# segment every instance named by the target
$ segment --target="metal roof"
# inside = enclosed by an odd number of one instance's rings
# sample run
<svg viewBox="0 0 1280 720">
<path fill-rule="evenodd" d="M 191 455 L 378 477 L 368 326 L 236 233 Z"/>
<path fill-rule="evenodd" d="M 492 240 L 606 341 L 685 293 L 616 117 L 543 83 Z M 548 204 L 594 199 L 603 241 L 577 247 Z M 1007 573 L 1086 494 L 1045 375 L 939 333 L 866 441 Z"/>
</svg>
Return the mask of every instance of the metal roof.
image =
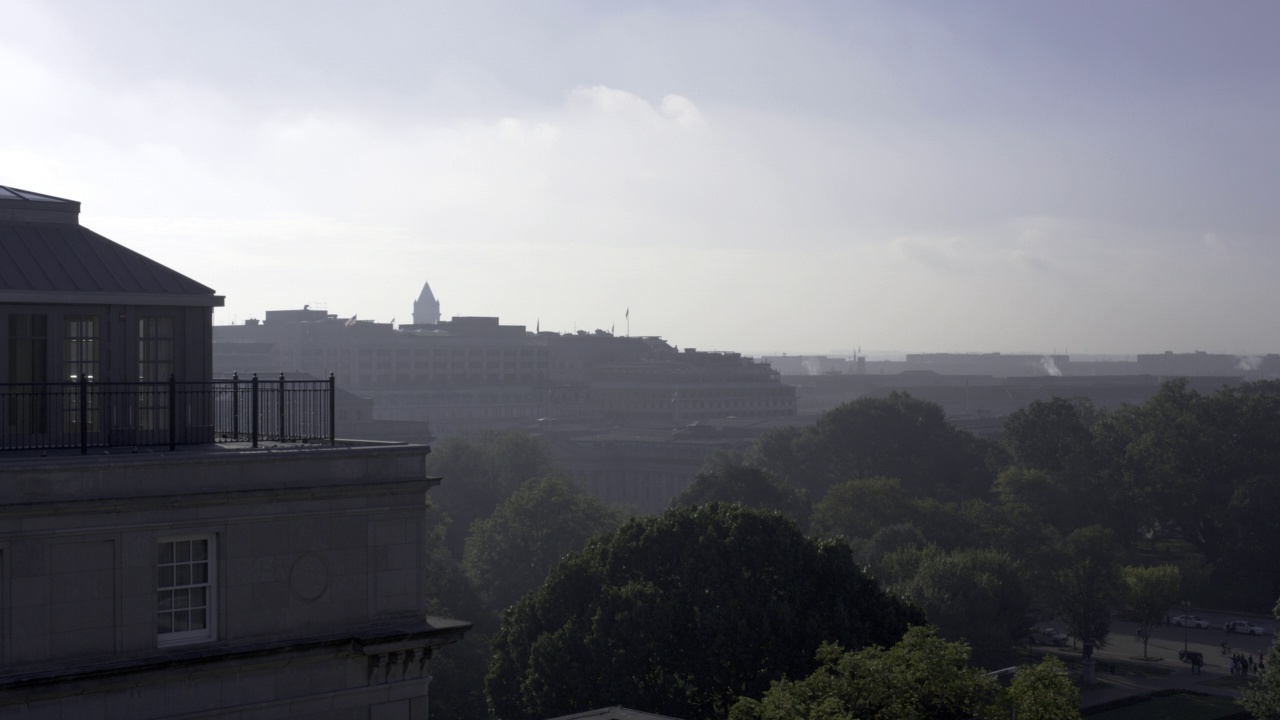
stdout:
<svg viewBox="0 0 1280 720">
<path fill-rule="evenodd" d="M 224 300 L 214 290 L 146 257 L 79 225 L 75 218 L 79 210 L 78 202 L 0 186 L 0 302 L 104 303 L 221 306 Z M 32 206 L 42 208 L 58 208 L 52 213 L 5 215 L 4 210 Z M 63 218 L 45 219 L 46 214 L 56 214 Z"/>
</svg>

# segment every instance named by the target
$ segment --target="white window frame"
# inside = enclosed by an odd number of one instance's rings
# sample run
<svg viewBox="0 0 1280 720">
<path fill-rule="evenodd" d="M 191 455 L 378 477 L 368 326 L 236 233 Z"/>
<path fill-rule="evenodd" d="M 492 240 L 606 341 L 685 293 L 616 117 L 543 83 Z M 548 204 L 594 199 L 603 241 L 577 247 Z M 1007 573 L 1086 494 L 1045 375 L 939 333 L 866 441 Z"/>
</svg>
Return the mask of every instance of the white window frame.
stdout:
<svg viewBox="0 0 1280 720">
<path fill-rule="evenodd" d="M 153 615 L 156 625 L 157 647 L 166 647 L 211 641 L 217 637 L 217 535 L 213 533 L 158 537 L 156 544 L 156 571 L 153 576 L 155 589 L 156 609 Z M 185 608 L 165 607 L 164 593 L 174 591 L 189 591 L 203 588 L 205 619 L 204 627 L 192 630 L 163 632 L 161 628 L 161 614 L 177 612 Z M 203 561 L 206 571 L 204 583 L 191 582 L 188 575 L 185 584 L 180 583 L 181 568 L 194 569 L 201 561 L 188 559 L 184 561 L 178 560 L 178 543 L 188 543 L 193 541 L 205 541 L 206 555 Z M 162 563 L 164 545 L 173 545 L 175 553 L 173 563 Z M 166 573 L 165 567 L 172 569 L 172 573 Z"/>
</svg>

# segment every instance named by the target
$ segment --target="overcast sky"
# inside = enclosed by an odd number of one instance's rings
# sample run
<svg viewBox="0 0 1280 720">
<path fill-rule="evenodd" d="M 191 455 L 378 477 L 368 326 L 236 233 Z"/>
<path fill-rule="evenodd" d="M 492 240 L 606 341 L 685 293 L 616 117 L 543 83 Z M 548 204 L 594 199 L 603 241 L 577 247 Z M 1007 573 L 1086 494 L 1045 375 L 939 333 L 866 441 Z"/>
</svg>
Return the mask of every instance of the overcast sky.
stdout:
<svg viewBox="0 0 1280 720">
<path fill-rule="evenodd" d="M 0 0 L 0 183 L 82 201 L 82 223 L 214 288 L 228 299 L 214 321 L 227 323 L 307 304 L 344 316 L 404 323 L 425 279 L 440 299 L 444 316 L 489 315 L 544 330 L 611 329 L 657 335 L 683 346 L 752 352 L 969 351 L 1107 353 L 1203 350 L 1240 353 L 1280 352 L 1280 2 L 1137 2 L 597 2 L 239 2 Z"/>
</svg>

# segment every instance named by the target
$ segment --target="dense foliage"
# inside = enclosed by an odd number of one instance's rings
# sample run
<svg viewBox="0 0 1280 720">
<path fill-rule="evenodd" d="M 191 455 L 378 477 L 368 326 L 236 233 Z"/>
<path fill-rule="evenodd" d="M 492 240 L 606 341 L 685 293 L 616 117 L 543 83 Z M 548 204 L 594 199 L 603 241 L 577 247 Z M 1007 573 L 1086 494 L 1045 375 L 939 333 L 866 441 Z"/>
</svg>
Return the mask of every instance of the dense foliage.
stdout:
<svg viewBox="0 0 1280 720">
<path fill-rule="evenodd" d="M 481 597 L 491 597 L 494 589 L 484 584 L 477 586 L 462 567 L 462 552 L 472 524 L 489 516 L 528 479 L 557 474 L 547 445 L 528 434 L 487 432 L 449 438 L 435 446 L 428 458 L 427 473 L 445 478 L 429 495 L 430 506 L 426 513 L 426 611 L 430 614 L 464 619 L 474 624 L 463 640 L 434 655 L 431 665 L 434 682 L 430 696 L 431 714 L 447 718 L 482 718 L 488 714 L 483 688 L 490 657 L 489 643 L 498 626 L 498 617 Z M 523 555 L 523 548 L 512 548 L 515 562 Z"/>
<path fill-rule="evenodd" d="M 809 514 L 808 503 L 803 493 L 791 486 L 779 482 L 766 471 L 743 464 L 738 459 L 730 459 L 705 468 L 696 475 L 689 487 L 671 502 L 676 506 L 690 506 L 714 503 L 738 504 L 757 509 L 779 511 L 797 523 L 804 523 Z"/>
<path fill-rule="evenodd" d="M 900 642 L 887 649 L 873 647 L 849 653 L 827 644 L 818 651 L 818 668 L 804 679 L 775 681 L 761 699 L 742 698 L 733 706 L 729 720 L 847 720 L 855 718 L 876 718 L 880 720 L 995 720 L 1010 717 L 1010 707 L 1020 719 L 1053 720 L 1078 718 L 1078 692 L 1066 677 L 1060 662 L 1053 658 L 1018 671 L 1009 690 L 1004 692 L 985 672 L 970 665 L 968 647 L 963 643 L 942 641 L 927 627 L 911 628 Z"/>
<path fill-rule="evenodd" d="M 986 667 L 999 667 L 1010 663 L 1013 645 L 1028 634 L 1032 601 L 1018 564 L 1004 553 L 985 549 L 967 549 L 948 553 L 931 553 L 922 558 L 914 576 L 906 584 L 907 596 L 921 608 L 943 637 L 949 640 L 966 640 L 972 649 L 975 662 Z"/>
<path fill-rule="evenodd" d="M 1139 631 L 1143 639 L 1143 655 L 1147 657 L 1150 632 L 1167 617 L 1167 613 L 1179 600 L 1182 586 L 1180 570 L 1174 565 L 1161 565 L 1152 567 L 1129 566 L 1122 569 L 1122 596 L 1128 615 L 1139 623 Z"/>
<path fill-rule="evenodd" d="M 824 414 L 813 426 L 797 431 L 777 431 L 765 435 L 747 454 L 748 461 L 806 491 L 810 497 L 822 497 L 834 483 L 879 477 L 896 478 L 909 496 L 955 500 L 985 495 L 992 479 L 988 463 L 989 447 L 946 422 L 941 406 L 895 392 L 887 398 L 867 398 L 845 404 Z"/>
<path fill-rule="evenodd" d="M 543 489 L 537 498 L 511 499 L 524 482 L 556 474 L 545 444 L 518 433 L 488 433 L 445 441 L 435 449 L 428 472 L 447 478 L 432 495 L 437 538 L 429 563 L 433 611 L 478 622 L 464 644 L 441 653 L 434 673 L 440 680 L 431 702 L 442 716 L 483 716 L 475 689 L 499 619 L 494 612 L 527 589 L 539 588 L 511 609 L 488 682 L 493 702 L 512 718 L 628 702 L 678 716 L 702 717 L 688 708 L 725 708 L 735 694 L 754 697 L 781 673 L 804 678 L 814 659 L 797 675 L 795 658 L 757 663 L 760 645 L 714 638 L 706 628 L 735 639 L 734 627 L 763 628 L 762 644 L 800 620 L 784 612 L 781 620 L 758 613 L 783 601 L 741 584 L 734 558 L 765 541 L 779 540 L 797 558 L 804 542 L 823 548 L 831 564 L 863 565 L 893 595 L 914 599 L 947 640 L 962 638 L 974 648 L 971 662 L 996 664 L 1029 622 L 1061 617 L 1074 642 L 1105 643 L 1117 607 L 1146 624 L 1173 595 L 1196 604 L 1260 611 L 1280 595 L 1280 525 L 1273 518 L 1280 501 L 1280 382 L 1246 383 L 1203 395 L 1174 380 L 1144 404 L 1107 411 L 1082 400 L 1038 401 L 1008 417 L 1000 444 L 977 440 L 951 426 L 938 406 L 899 394 L 847 403 L 806 428 L 767 431 L 740 456 L 719 452 L 676 504 L 733 503 L 783 512 L 823 542 L 760 527 L 762 538 L 711 553 L 720 532 L 697 533 L 682 525 L 682 541 L 652 539 L 666 519 L 639 520 L 555 570 L 554 561 L 599 527 L 567 488 Z M 766 559 L 769 569 L 739 573 L 814 594 Z M 1256 701 L 1279 696 L 1262 692 L 1280 684 L 1269 674 L 1250 691 Z M 1061 676 L 1047 671 L 1035 683 L 1060 684 Z M 1152 573 L 1122 565 L 1178 567 Z M 711 512 L 685 507 L 670 517 Z M 673 698 L 664 705 L 646 701 L 658 695 Z M 599 675 L 601 685 L 590 689 L 585 679 Z M 625 666 L 629 676 L 599 670 Z M 470 678 L 459 692 L 453 677 Z M 746 539 L 745 520 L 733 536 Z"/>
<path fill-rule="evenodd" d="M 1257 720 L 1280 720 L 1280 636 L 1276 637 L 1266 654 L 1265 667 L 1257 680 L 1242 689 L 1242 695 L 1239 701 Z M 1275 605 L 1273 614 L 1280 619 L 1280 600 Z"/>
<path fill-rule="evenodd" d="M 813 670 L 815 650 L 826 641 L 857 649 L 869 644 L 888 645 L 900 638 L 909 624 L 924 621 L 918 611 L 887 595 L 856 566 L 851 549 L 842 542 L 811 540 L 784 516 L 725 504 L 670 509 L 660 516 L 632 520 L 561 563 L 542 586 L 505 614 L 493 645 L 493 659 L 486 689 L 494 715 L 505 720 L 550 717 L 613 704 L 694 720 L 724 716 L 737 696 L 757 696 L 781 676 L 801 677 Z"/>
<path fill-rule="evenodd" d="M 431 492 L 431 502 L 451 519 L 444 541 L 455 556 L 460 556 L 472 523 L 490 516 L 501 502 L 512 495 L 524 483 L 531 478 L 553 476 L 558 474 L 550 449 L 540 438 L 525 433 L 485 431 L 467 435 L 452 436 L 434 446 L 427 462 L 427 474 L 444 478 L 442 485 Z"/>
<path fill-rule="evenodd" d="M 618 515 L 598 500 L 556 478 L 534 478 L 523 484 L 516 493 L 501 503 L 490 517 L 473 523 L 463 554 L 463 568 L 477 588 L 486 606 L 496 611 L 508 607 L 542 583 L 551 569 L 568 553 L 581 550 L 590 538 L 614 528 L 618 523 Z"/>
</svg>

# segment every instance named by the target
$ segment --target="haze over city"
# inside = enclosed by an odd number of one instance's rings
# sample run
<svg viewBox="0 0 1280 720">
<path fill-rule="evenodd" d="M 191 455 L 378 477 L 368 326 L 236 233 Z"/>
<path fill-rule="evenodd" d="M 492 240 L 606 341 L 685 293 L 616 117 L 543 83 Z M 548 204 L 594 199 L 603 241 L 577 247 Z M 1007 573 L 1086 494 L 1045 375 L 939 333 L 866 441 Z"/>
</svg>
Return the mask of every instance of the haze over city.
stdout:
<svg viewBox="0 0 1280 720">
<path fill-rule="evenodd" d="M 1274 31 L 1280 6 L 1264 2 L 838 3 L 247 3 L 78 2 L 2 0 L 0 158 L 4 184 L 83 201 L 83 224 L 212 286 L 228 299 L 214 321 L 225 324 L 304 304 L 366 319 L 405 322 L 423 281 L 429 279 L 446 315 L 487 315 L 545 330 L 616 329 L 666 338 L 679 345 L 758 352 L 827 352 L 844 349 L 1105 353 L 1205 350 L 1241 354 L 1276 352 L 1280 210 L 1273 198 L 1280 170 Z"/>
</svg>

